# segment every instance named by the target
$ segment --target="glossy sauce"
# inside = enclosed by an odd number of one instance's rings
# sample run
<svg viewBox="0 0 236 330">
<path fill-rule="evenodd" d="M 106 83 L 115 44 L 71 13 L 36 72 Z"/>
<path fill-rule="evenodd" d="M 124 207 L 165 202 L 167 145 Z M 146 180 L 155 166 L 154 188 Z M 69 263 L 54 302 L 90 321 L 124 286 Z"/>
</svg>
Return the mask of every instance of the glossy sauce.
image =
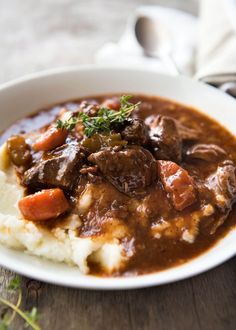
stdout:
<svg viewBox="0 0 236 330">
<path fill-rule="evenodd" d="M 181 264 L 197 256 L 213 246 L 216 242 L 227 234 L 236 225 L 236 205 L 234 205 L 227 220 L 217 230 L 215 234 L 209 234 L 209 228 L 212 218 L 200 222 L 200 232 L 193 244 L 176 239 L 165 237 L 155 238 L 150 233 L 150 228 L 166 216 L 171 219 L 181 216 L 186 220 L 194 211 L 198 210 L 199 204 L 197 203 L 180 212 L 173 209 L 160 183 L 147 189 L 146 197 L 148 201 L 147 215 L 144 220 L 140 218 L 136 206 L 140 200 L 128 197 L 120 192 L 103 178 L 101 182 L 95 183 L 97 189 L 106 189 L 107 197 L 99 204 L 95 202 L 91 207 L 89 214 L 82 215 L 83 224 L 78 233 L 82 237 L 99 235 L 102 231 L 107 222 L 107 212 L 109 211 L 111 217 L 118 218 L 128 228 L 129 236 L 122 241 L 126 249 L 132 256 L 127 264 L 118 272 L 113 273 L 112 276 L 128 276 L 132 274 L 140 274 L 158 271 Z M 198 143 L 215 144 L 223 148 L 227 154 L 227 159 L 231 159 L 236 165 L 236 140 L 227 130 L 211 119 L 194 109 L 160 98 L 143 96 L 134 96 L 133 102 L 142 101 L 141 109 L 133 115 L 145 120 L 149 116 L 160 114 L 173 117 L 188 127 L 200 130 Z M 0 145 L 12 134 L 27 133 L 50 124 L 56 117 L 62 107 L 75 108 L 82 100 L 77 100 L 40 111 L 36 114 L 18 121 L 3 133 L 0 137 Z M 216 170 L 218 163 L 206 163 L 198 160 L 192 163 L 182 161 L 181 165 L 198 181 L 204 181 L 206 177 Z M 103 270 L 98 268 L 96 264 L 91 264 L 93 274 L 106 275 Z M 65 218 L 58 218 L 50 223 L 49 229 L 58 225 Z M 109 95 L 88 98 L 101 102 L 111 96 Z M 81 182 L 80 192 L 85 188 L 86 182 Z M 100 221 L 94 221 L 95 215 Z"/>
</svg>

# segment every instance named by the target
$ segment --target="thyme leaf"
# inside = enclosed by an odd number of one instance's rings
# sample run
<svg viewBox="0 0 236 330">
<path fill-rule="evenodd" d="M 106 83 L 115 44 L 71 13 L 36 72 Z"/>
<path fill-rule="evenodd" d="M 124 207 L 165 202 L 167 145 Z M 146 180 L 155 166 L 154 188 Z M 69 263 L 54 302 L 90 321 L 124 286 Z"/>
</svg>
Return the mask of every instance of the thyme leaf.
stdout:
<svg viewBox="0 0 236 330">
<path fill-rule="evenodd" d="M 61 129 L 65 129 L 69 131 L 74 129 L 77 123 L 81 122 L 85 128 L 84 132 L 86 136 L 90 137 L 96 133 L 109 133 L 112 129 L 121 124 L 130 116 L 133 111 L 137 109 L 141 102 L 134 104 L 129 101 L 132 96 L 128 95 L 123 95 L 120 99 L 120 107 L 119 112 L 105 107 L 100 107 L 98 111 L 97 116 L 91 117 L 81 111 L 77 116 L 71 116 L 67 121 L 58 120 L 56 127 Z"/>
<path fill-rule="evenodd" d="M 9 283 L 7 289 L 10 290 L 16 290 L 20 288 L 21 284 L 21 280 L 19 276 L 15 276 Z"/>
<path fill-rule="evenodd" d="M 8 330 L 10 325 L 14 319 L 16 314 L 17 314 L 22 317 L 25 321 L 25 326 L 29 326 L 34 330 L 41 330 L 40 326 L 37 324 L 38 318 L 39 320 L 39 315 L 36 307 L 33 307 L 31 311 L 30 312 L 21 310 L 20 307 L 22 299 L 22 296 L 21 281 L 19 276 L 17 276 L 11 280 L 7 288 L 8 290 L 17 291 L 18 291 L 18 299 L 16 304 L 11 303 L 10 301 L 1 297 L 0 298 L 0 303 L 1 303 L 8 307 L 13 311 L 11 315 L 5 315 L 1 321 L 0 319 L 0 330 Z"/>
</svg>

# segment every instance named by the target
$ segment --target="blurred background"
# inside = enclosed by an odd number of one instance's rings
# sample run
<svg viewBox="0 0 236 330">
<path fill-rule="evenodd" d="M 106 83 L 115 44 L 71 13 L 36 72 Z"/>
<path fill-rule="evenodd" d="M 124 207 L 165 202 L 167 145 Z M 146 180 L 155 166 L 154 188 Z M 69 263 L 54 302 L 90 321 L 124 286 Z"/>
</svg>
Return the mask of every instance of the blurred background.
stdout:
<svg viewBox="0 0 236 330">
<path fill-rule="evenodd" d="M 0 0 L 0 59 L 1 63 L 0 78 L 0 83 L 7 81 L 25 74 L 45 69 L 77 64 L 93 63 L 97 53 L 102 46 L 108 42 L 117 42 L 121 37 L 125 30 L 127 19 L 133 14 L 135 9 L 141 5 L 159 5 L 167 7 L 171 7 L 183 10 L 194 15 L 198 15 L 198 0 L 41 0 L 37 1 L 33 0 Z"/>
</svg>

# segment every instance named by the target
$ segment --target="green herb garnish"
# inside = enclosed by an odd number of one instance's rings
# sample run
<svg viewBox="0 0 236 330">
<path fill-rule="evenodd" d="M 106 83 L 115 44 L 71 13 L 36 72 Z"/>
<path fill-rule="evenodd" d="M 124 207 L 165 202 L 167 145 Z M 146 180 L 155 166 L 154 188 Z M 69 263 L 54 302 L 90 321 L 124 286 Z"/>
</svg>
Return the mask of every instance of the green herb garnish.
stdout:
<svg viewBox="0 0 236 330">
<path fill-rule="evenodd" d="M 17 276 L 13 278 L 9 283 L 7 289 L 10 290 L 16 290 L 20 288 L 21 284 L 21 280 L 19 276 Z"/>
<path fill-rule="evenodd" d="M 134 104 L 129 101 L 132 96 L 128 95 L 125 95 L 120 98 L 120 107 L 119 111 L 112 110 L 108 108 L 104 107 L 100 107 L 98 111 L 97 116 L 91 117 L 81 111 L 78 116 L 72 117 L 65 121 L 59 120 L 57 122 L 57 128 L 65 129 L 70 131 L 74 129 L 77 123 L 81 122 L 85 128 L 84 132 L 86 136 L 90 137 L 96 133 L 108 133 L 114 128 L 123 123 L 130 116 L 133 111 L 137 109 L 141 102 Z"/>
<path fill-rule="evenodd" d="M 13 311 L 11 315 L 4 315 L 4 316 L 0 321 L 0 330 L 8 330 L 10 325 L 14 319 L 16 315 L 17 314 L 22 317 L 25 321 L 25 327 L 29 327 L 29 326 L 34 330 L 41 330 L 40 326 L 37 323 L 39 317 L 36 306 L 35 308 L 34 306 L 30 312 L 26 311 L 25 312 L 20 309 L 20 307 L 22 299 L 22 293 L 20 277 L 18 276 L 17 276 L 11 280 L 7 288 L 8 290 L 12 291 L 18 290 L 18 299 L 16 304 L 11 303 L 11 302 L 1 297 L 0 298 L 0 303 L 1 303 L 12 309 L 12 311 Z"/>
</svg>

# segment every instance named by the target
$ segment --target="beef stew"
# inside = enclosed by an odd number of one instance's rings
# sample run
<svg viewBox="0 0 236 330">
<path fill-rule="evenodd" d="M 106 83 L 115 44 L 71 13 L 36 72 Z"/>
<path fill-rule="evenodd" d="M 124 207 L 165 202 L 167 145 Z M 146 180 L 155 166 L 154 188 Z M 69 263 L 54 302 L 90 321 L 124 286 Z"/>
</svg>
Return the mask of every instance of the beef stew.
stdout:
<svg viewBox="0 0 236 330">
<path fill-rule="evenodd" d="M 71 214 L 78 213 L 82 223 L 78 228 L 77 236 L 82 237 L 92 237 L 102 235 L 112 223 L 126 229 L 124 233 L 117 236 L 124 248 L 125 253 L 130 256 L 125 266 L 113 272 L 112 276 L 149 273 L 184 263 L 208 249 L 227 233 L 236 223 L 236 140 L 228 131 L 216 122 L 196 110 L 162 98 L 139 95 L 119 100 L 118 96 L 105 95 L 72 101 L 39 112 L 16 123 L 0 135 L 0 144 L 6 141 L 11 160 L 26 195 L 18 205 L 26 220 L 39 221 L 40 225 L 50 230 L 56 227 Z M 52 208 L 56 212 L 49 212 L 49 216 L 27 218 L 33 200 L 28 201 L 29 196 L 35 196 L 39 204 L 39 193 L 55 190 L 65 205 L 56 210 L 55 198 L 50 195 Z M 79 199 L 86 189 L 92 186 L 94 198 L 88 209 L 82 210 L 78 207 Z M 91 272 L 95 274 L 106 275 L 103 270 L 91 259 Z M 99 197 L 102 190 L 103 198 Z"/>
</svg>

